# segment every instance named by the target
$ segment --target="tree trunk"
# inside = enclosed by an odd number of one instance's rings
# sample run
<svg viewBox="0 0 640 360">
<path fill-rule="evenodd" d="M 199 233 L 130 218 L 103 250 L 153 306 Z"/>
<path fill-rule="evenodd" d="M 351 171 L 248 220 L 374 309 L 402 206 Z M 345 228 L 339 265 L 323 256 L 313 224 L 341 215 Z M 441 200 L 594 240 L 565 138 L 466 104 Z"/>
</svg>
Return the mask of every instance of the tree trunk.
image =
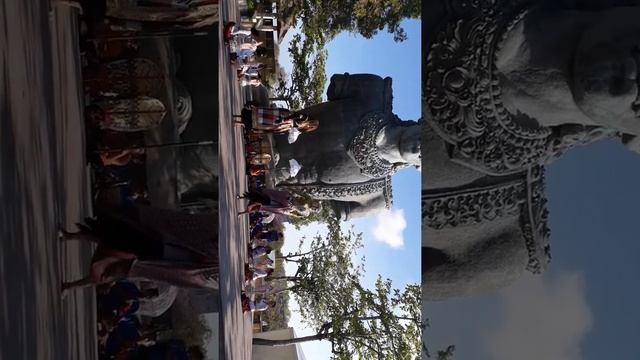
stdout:
<svg viewBox="0 0 640 360">
<path fill-rule="evenodd" d="M 277 290 L 277 291 L 270 292 L 267 294 L 273 295 L 278 294 L 282 292 L 289 291 L 293 291 L 293 290 L 298 288 L 298 285 L 294 285 L 294 286 L 282 289 Z"/>
<path fill-rule="evenodd" d="M 302 260 L 288 260 L 291 258 L 302 258 L 305 256 L 328 247 L 328 245 L 323 245 L 323 246 L 316 248 L 304 253 L 290 253 L 286 255 L 282 256 L 276 257 L 278 259 L 282 259 L 286 261 L 296 262 L 300 262 Z"/>
<path fill-rule="evenodd" d="M 282 276 L 280 277 L 269 277 L 269 280 L 284 280 L 293 282 L 301 280 L 302 279 L 298 277 Z"/>
<path fill-rule="evenodd" d="M 323 340 L 327 338 L 331 334 L 318 334 L 314 335 L 289 339 L 279 340 L 273 340 L 258 338 L 253 338 L 253 345 L 267 346 L 271 346 L 275 347 L 280 346 L 285 346 L 303 342 Z"/>
</svg>

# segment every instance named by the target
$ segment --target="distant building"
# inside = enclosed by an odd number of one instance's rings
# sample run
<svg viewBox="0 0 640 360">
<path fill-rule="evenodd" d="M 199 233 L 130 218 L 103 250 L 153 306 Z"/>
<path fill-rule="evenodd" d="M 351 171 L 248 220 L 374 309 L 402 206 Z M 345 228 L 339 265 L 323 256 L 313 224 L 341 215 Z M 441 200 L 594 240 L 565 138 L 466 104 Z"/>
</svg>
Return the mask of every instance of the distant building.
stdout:
<svg viewBox="0 0 640 360">
<path fill-rule="evenodd" d="M 252 360 L 271 360 L 275 359 L 282 360 L 305 360 L 305 357 L 298 343 L 293 345 L 281 346 L 277 347 L 259 346 L 254 345 L 252 349 Z M 282 340 L 295 338 L 296 336 L 293 328 L 290 327 L 286 329 L 263 332 L 256 336 L 264 339 L 277 340 Z"/>
</svg>

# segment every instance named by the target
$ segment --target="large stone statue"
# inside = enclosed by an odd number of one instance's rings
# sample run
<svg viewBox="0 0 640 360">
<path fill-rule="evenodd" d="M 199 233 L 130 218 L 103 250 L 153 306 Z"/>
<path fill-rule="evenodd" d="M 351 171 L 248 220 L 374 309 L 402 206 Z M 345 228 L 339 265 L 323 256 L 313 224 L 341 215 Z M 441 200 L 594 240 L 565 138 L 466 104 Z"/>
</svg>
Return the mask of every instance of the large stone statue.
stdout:
<svg viewBox="0 0 640 360">
<path fill-rule="evenodd" d="M 302 134 L 295 143 L 289 144 L 285 136 L 275 136 L 275 146 L 280 158 L 274 174 L 277 186 L 301 190 L 329 204 L 342 219 L 366 215 L 391 206 L 392 201 L 390 176 L 399 169 L 411 166 L 420 167 L 420 125 L 413 121 L 401 121 L 392 112 L 392 98 L 391 79 L 368 74 L 342 75 L 332 75 L 327 94 L 328 101 L 300 111 L 318 120 L 320 124 L 316 131 Z M 289 159 L 295 159 L 302 167 L 295 177 L 290 178 Z"/>
<path fill-rule="evenodd" d="M 439 0 L 428 2 L 423 32 L 427 43 L 423 51 L 423 107 L 426 119 L 423 129 L 423 229 L 423 295 L 425 300 L 432 301 L 480 293 L 505 286 L 526 272 L 541 273 L 550 259 L 544 190 L 544 166 L 575 145 L 587 144 L 605 137 L 619 137 L 626 146 L 637 151 L 640 132 L 640 101 L 638 94 L 640 7 L 616 7 L 591 1 L 567 6 L 565 1 L 481 0 Z"/>
</svg>

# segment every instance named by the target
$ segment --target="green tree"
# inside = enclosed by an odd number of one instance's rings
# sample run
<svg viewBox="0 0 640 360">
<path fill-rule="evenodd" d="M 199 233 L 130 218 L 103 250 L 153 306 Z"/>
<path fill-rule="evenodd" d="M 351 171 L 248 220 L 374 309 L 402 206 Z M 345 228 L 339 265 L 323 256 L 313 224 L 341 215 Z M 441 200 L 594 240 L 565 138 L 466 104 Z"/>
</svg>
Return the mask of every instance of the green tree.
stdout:
<svg viewBox="0 0 640 360">
<path fill-rule="evenodd" d="M 261 314 L 261 319 L 268 324 L 268 330 L 275 330 L 287 328 L 290 315 L 290 311 L 288 306 L 290 295 L 288 291 L 283 291 L 267 295 L 266 300 L 269 301 L 274 300 L 276 305 L 274 308 L 269 308 Z M 275 250 L 277 255 L 273 275 L 276 276 L 285 276 L 284 261 L 278 258 L 283 255 L 279 250 Z M 282 284 L 277 282 L 273 285 L 278 288 L 282 288 L 286 286 L 286 283 Z"/>
<path fill-rule="evenodd" d="M 325 340 L 330 341 L 334 359 L 351 359 L 357 356 L 364 359 L 418 359 L 422 348 L 421 337 L 422 331 L 420 289 L 419 285 L 410 285 L 401 290 L 393 288 L 390 280 L 378 277 L 373 289 L 365 288 L 361 283 L 364 267 L 364 257 L 357 265 L 353 260 L 362 245 L 362 234 L 356 234 L 351 230 L 343 232 L 337 219 L 329 219 L 327 237 L 317 236 L 312 240 L 309 251 L 300 251 L 287 259 L 298 264 L 297 274 L 281 277 L 292 284 L 289 288 L 300 307 L 300 314 L 306 325 L 315 330 L 315 335 L 283 340 L 272 340 L 253 338 L 254 345 L 279 346 L 306 341 Z"/>
<path fill-rule="evenodd" d="M 299 264 L 304 264 L 306 260 L 306 256 L 312 255 L 316 251 L 322 250 L 326 247 L 320 247 L 322 248 L 312 249 L 308 251 L 304 252 L 298 251 L 294 253 L 289 253 L 285 255 L 283 254 L 278 254 L 276 259 L 286 262 L 291 262 Z M 303 244 L 306 239 L 305 237 L 299 241 Z"/>
<path fill-rule="evenodd" d="M 289 109 L 298 110 L 322 102 L 327 79 L 325 68 L 327 56 L 325 44 L 339 33 L 345 31 L 371 38 L 384 29 L 393 34 L 396 41 L 403 41 L 407 39 L 406 31 L 399 25 L 405 18 L 419 18 L 421 14 L 421 0 L 350 0 L 346 1 L 330 0 L 281 0 L 277 6 L 279 20 L 286 27 L 300 22 L 301 33 L 295 34 L 290 42 L 288 50 L 292 63 L 292 68 L 290 76 L 279 76 L 276 84 L 272 89 L 272 100 L 283 100 Z"/>
<path fill-rule="evenodd" d="M 345 31 L 355 34 L 359 34 L 366 38 L 371 38 L 386 28 L 389 33 L 393 34 L 395 41 L 403 41 L 407 39 L 406 31 L 399 24 L 406 18 L 421 18 L 421 0 L 303 0 L 297 1 L 281 0 L 278 5 L 281 21 L 293 24 L 300 20 L 302 32 L 311 39 L 324 42 L 331 39 L 339 33 Z"/>
<path fill-rule="evenodd" d="M 274 98 L 284 101 L 289 109 L 298 110 L 322 102 L 326 82 L 325 63 L 326 65 L 327 52 L 324 48 L 324 43 L 317 43 L 312 41 L 308 38 L 303 38 L 300 34 L 296 34 L 292 39 L 288 49 L 292 63 L 292 70 L 289 77 L 279 77 L 277 86 L 273 90 Z"/>
<path fill-rule="evenodd" d="M 350 230 L 345 233 L 341 231 L 339 221 L 335 218 L 326 218 L 329 232 L 326 238 L 318 235 L 311 239 L 308 251 L 302 251 L 302 246 L 308 239 L 301 239 L 299 249 L 296 253 L 280 256 L 281 260 L 297 263 L 297 273 L 280 276 L 269 276 L 270 281 L 284 280 L 289 284 L 287 289 L 295 294 L 299 305 L 303 308 L 316 307 L 320 306 L 319 299 L 332 295 L 336 288 L 349 285 L 349 279 L 347 275 L 359 276 L 362 270 L 362 265 L 354 265 L 350 257 L 362 247 L 362 236 Z"/>
<path fill-rule="evenodd" d="M 357 290 L 351 294 L 347 291 L 339 291 L 335 298 L 325 299 L 328 303 L 322 311 L 331 311 L 323 314 L 314 314 L 316 318 L 325 316 L 329 320 L 319 325 L 312 320 L 302 317 L 309 325 L 313 324 L 316 331 L 315 335 L 283 340 L 271 340 L 254 338 L 253 345 L 282 346 L 307 341 L 326 340 L 331 342 L 333 359 L 345 360 L 354 358 L 369 359 L 419 359 L 421 347 L 420 298 L 420 289 L 418 285 L 409 285 L 403 290 L 393 289 L 389 279 L 377 278 L 375 289 L 371 290 L 356 286 Z M 308 315 L 321 311 L 318 306 L 304 311 Z"/>
<path fill-rule="evenodd" d="M 329 224 L 337 220 L 335 213 L 327 206 L 322 205 L 320 211 L 314 213 L 309 216 L 302 218 L 295 217 L 291 217 L 287 218 L 287 222 L 294 226 L 295 228 L 299 230 L 303 227 L 315 222 Z"/>
</svg>

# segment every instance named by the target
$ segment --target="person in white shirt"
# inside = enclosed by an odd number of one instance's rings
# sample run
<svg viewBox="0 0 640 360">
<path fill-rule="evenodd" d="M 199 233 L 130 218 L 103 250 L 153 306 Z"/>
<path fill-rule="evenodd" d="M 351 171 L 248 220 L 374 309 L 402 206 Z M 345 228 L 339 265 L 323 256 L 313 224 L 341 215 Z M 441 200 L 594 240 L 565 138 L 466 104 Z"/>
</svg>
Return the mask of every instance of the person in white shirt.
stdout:
<svg viewBox="0 0 640 360">
<path fill-rule="evenodd" d="M 264 299 L 262 299 L 258 302 L 252 300 L 244 294 L 241 295 L 242 307 L 244 312 L 257 312 L 264 311 L 271 307 L 275 307 L 277 302 L 273 301 L 267 301 Z"/>
</svg>

